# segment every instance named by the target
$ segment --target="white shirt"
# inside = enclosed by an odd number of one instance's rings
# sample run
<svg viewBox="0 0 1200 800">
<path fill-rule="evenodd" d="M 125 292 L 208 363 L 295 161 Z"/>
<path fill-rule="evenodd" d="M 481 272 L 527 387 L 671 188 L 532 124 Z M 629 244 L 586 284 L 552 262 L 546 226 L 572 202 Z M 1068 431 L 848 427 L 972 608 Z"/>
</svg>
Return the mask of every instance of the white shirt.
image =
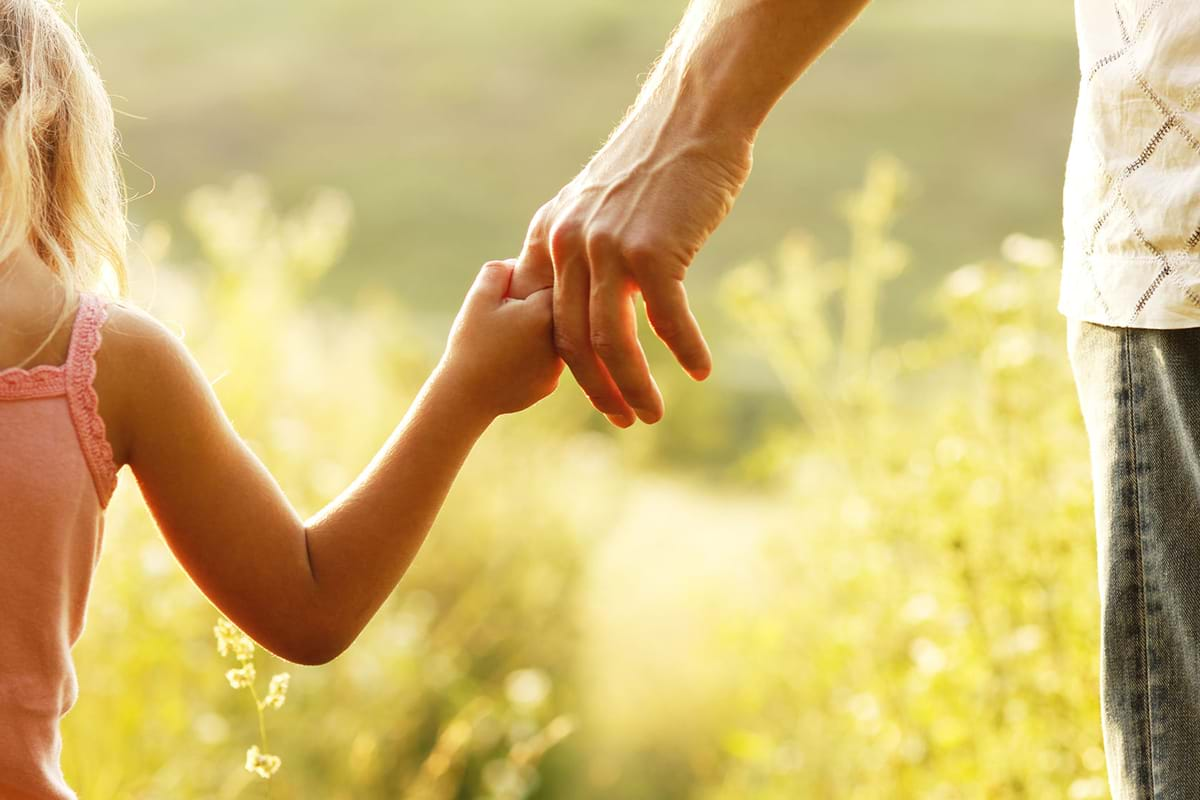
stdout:
<svg viewBox="0 0 1200 800">
<path fill-rule="evenodd" d="M 1113 326 L 1156 328 L 1200 327 L 1200 0 L 1075 0 L 1082 77 L 1064 186 L 1064 260 L 1059 310 L 1070 317 Z"/>
</svg>

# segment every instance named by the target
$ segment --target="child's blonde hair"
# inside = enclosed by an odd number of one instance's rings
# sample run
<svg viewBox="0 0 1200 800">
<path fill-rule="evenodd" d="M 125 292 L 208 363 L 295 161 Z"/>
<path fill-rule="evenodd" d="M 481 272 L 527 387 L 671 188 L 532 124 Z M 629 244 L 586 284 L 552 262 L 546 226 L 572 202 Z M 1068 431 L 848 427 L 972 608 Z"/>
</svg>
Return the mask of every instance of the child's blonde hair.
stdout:
<svg viewBox="0 0 1200 800">
<path fill-rule="evenodd" d="M 0 0 L 0 261 L 28 243 L 66 289 L 65 316 L 78 292 L 108 282 L 118 295 L 126 293 L 126 239 L 125 195 L 118 162 L 118 144 L 112 105 L 83 42 L 74 27 L 64 19 L 60 3 L 49 0 Z"/>
</svg>

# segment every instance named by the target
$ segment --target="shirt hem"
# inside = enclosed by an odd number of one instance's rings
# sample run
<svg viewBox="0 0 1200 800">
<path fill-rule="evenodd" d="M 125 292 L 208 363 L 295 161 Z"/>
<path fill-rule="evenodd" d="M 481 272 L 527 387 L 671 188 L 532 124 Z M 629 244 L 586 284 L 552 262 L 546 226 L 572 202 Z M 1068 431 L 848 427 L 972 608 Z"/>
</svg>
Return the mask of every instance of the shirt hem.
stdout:
<svg viewBox="0 0 1200 800">
<path fill-rule="evenodd" d="M 1111 327 L 1157 329 L 1200 328 L 1200 256 L 1175 253 L 1158 256 L 1088 256 L 1067 251 L 1064 255 L 1062 276 L 1057 309 L 1064 317 Z"/>
</svg>

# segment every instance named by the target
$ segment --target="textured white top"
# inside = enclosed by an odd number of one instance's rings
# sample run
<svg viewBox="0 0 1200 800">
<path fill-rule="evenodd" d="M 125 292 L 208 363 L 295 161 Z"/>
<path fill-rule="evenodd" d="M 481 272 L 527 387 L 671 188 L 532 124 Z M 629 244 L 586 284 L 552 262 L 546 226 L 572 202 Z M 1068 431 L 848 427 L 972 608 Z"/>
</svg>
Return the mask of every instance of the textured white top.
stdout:
<svg viewBox="0 0 1200 800">
<path fill-rule="evenodd" d="M 1081 68 L 1081 81 L 1064 188 L 1064 261 L 1059 310 L 1067 316 L 1114 326 L 1154 328 L 1200 328 L 1200 108 L 1200 0 L 1075 0 Z"/>
</svg>

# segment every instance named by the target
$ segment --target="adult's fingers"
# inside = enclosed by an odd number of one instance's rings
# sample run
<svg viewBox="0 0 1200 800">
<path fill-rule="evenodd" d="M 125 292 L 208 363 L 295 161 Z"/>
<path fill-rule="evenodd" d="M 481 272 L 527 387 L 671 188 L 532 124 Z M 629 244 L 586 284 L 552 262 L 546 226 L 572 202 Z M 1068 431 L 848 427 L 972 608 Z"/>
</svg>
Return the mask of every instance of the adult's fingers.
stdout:
<svg viewBox="0 0 1200 800">
<path fill-rule="evenodd" d="M 663 400 L 651 376 L 646 358 L 636 334 L 636 316 L 631 289 L 624 275 L 602 269 L 600 278 L 593 272 L 590 296 L 590 340 L 592 348 L 603 364 L 625 400 L 634 410 L 642 421 L 648 423 L 657 422 L 663 416 Z"/>
<path fill-rule="evenodd" d="M 546 211 L 544 206 L 535 216 L 529 228 L 519 256 L 516 261 L 516 268 L 509 292 L 510 296 L 520 299 L 542 289 L 554 286 L 554 269 L 546 229 Z"/>
<path fill-rule="evenodd" d="M 650 279 L 640 287 L 645 304 L 647 316 L 653 330 L 675 356 L 682 367 L 696 380 L 703 380 L 711 373 L 712 359 L 710 351 L 699 326 L 689 307 L 683 281 L 667 276 Z"/>
<path fill-rule="evenodd" d="M 592 349 L 589 328 L 589 276 L 586 262 L 574 254 L 568 263 L 557 266 L 553 302 L 554 338 L 556 349 L 595 408 L 606 415 L 612 423 L 620 427 L 632 425 L 635 418 L 633 411 L 623 398 L 615 383 Z"/>
</svg>

